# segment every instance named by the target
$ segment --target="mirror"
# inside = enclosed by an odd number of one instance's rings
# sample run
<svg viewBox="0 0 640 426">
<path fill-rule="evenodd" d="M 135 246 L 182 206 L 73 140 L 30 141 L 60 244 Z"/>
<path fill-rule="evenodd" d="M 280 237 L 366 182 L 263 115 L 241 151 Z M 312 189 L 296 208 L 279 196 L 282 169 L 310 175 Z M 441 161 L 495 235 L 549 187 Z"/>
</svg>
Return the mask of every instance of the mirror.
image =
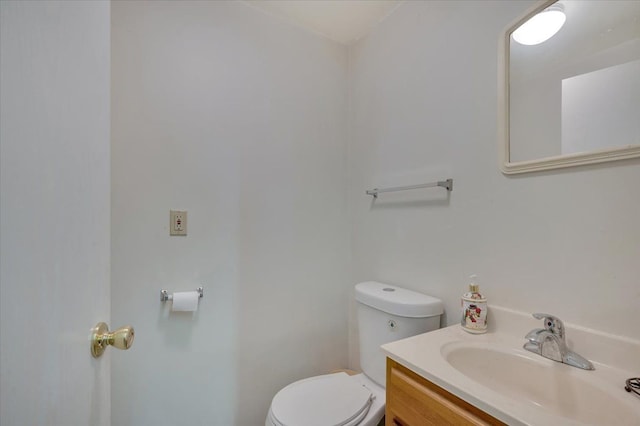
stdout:
<svg viewBox="0 0 640 426">
<path fill-rule="evenodd" d="M 508 174 L 521 173 L 631 158 L 640 156 L 640 0 L 550 0 L 539 2 L 514 24 L 508 27 L 500 41 L 499 88 L 499 135 L 502 142 L 502 172 Z M 533 45 L 522 44 L 514 39 L 513 33 L 531 18 L 546 14 L 550 11 L 562 11 L 566 19 L 557 33 L 547 40 Z"/>
</svg>

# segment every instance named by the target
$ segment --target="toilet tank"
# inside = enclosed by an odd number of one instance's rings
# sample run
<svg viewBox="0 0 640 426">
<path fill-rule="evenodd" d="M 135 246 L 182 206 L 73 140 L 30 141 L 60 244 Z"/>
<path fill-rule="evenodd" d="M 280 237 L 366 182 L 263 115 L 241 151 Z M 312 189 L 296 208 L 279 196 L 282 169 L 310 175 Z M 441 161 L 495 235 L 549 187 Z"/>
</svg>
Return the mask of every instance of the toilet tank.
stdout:
<svg viewBox="0 0 640 426">
<path fill-rule="evenodd" d="M 440 328 L 440 317 L 443 312 L 443 304 L 439 299 L 399 287 L 371 281 L 357 284 L 355 288 L 355 297 L 357 302 L 357 312 L 359 336 L 360 363 L 362 371 L 370 378 L 384 388 L 386 384 L 386 357 L 380 346 L 386 343 Z"/>
</svg>

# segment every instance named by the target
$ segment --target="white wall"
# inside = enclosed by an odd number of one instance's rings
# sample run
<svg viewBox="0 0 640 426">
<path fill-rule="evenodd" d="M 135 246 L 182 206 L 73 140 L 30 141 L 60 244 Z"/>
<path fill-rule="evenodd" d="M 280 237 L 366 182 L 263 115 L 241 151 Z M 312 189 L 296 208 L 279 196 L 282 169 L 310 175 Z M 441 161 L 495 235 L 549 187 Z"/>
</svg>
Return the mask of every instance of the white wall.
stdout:
<svg viewBox="0 0 640 426">
<path fill-rule="evenodd" d="M 640 301 L 640 233 L 639 160 L 508 177 L 499 172 L 496 121 L 497 41 L 502 29 L 529 6 L 531 2 L 406 2 L 368 36 L 352 47 L 350 172 L 349 195 L 351 214 L 353 281 L 374 279 L 411 288 L 444 299 L 447 325 L 458 321 L 459 296 L 465 291 L 470 273 L 479 274 L 481 287 L 491 303 L 529 312 L 540 311 L 552 313 L 567 321 L 612 333 L 640 338 L 635 314 Z M 387 195 L 372 204 L 364 190 L 375 186 L 410 184 L 450 177 L 454 178 L 454 189 L 449 199 L 441 188 Z M 352 320 L 351 365 L 357 366 L 356 334 Z"/>
<path fill-rule="evenodd" d="M 0 6 L 0 346 L 0 423 L 4 426 L 41 425 L 110 425 L 110 353 L 95 361 L 91 356 L 88 339 L 90 329 L 99 321 L 109 321 L 110 305 L 109 278 L 110 235 L 109 70 L 109 2 L 19 2 L 1 1 Z"/>
<path fill-rule="evenodd" d="M 262 425 L 274 392 L 291 381 L 347 366 L 347 306 L 352 282 L 348 280 L 348 228 L 346 180 L 347 91 L 347 48 L 296 28 L 238 2 L 112 2 L 112 316 L 114 325 L 134 324 L 137 340 L 127 356 L 113 357 L 113 424 L 122 425 L 190 424 L 195 425 Z M 159 300 L 159 290 L 192 290 L 202 284 L 205 290 L 197 315 L 168 313 Z M 168 237 L 169 209 L 188 210 L 188 237 Z"/>
</svg>

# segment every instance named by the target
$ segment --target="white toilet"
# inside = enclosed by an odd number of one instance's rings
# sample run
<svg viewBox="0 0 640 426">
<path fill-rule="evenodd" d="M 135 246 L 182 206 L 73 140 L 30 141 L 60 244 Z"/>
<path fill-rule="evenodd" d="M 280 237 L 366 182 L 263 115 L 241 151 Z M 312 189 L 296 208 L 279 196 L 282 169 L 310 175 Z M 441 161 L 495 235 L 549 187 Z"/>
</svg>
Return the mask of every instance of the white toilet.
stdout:
<svg viewBox="0 0 640 426">
<path fill-rule="evenodd" d="M 374 282 L 363 282 L 355 286 L 356 301 L 358 302 L 358 315 L 360 362 L 363 373 L 351 376 L 344 373 L 326 374 L 297 381 L 283 388 L 274 396 L 265 422 L 265 426 L 376 426 L 384 416 L 386 371 L 386 357 L 380 348 L 382 344 L 419 334 L 439 328 L 443 306 L 441 301 L 432 297 L 395 286 Z"/>
</svg>

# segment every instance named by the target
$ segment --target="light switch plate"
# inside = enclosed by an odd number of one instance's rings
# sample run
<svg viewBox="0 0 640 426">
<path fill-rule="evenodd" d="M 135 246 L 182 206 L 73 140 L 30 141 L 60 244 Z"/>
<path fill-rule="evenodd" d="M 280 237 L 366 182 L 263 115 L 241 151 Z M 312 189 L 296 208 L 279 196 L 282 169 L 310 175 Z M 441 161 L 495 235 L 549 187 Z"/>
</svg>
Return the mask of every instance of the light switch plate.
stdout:
<svg viewBox="0 0 640 426">
<path fill-rule="evenodd" d="M 187 236 L 187 211 L 178 211 L 170 210 L 170 236 Z"/>
</svg>

